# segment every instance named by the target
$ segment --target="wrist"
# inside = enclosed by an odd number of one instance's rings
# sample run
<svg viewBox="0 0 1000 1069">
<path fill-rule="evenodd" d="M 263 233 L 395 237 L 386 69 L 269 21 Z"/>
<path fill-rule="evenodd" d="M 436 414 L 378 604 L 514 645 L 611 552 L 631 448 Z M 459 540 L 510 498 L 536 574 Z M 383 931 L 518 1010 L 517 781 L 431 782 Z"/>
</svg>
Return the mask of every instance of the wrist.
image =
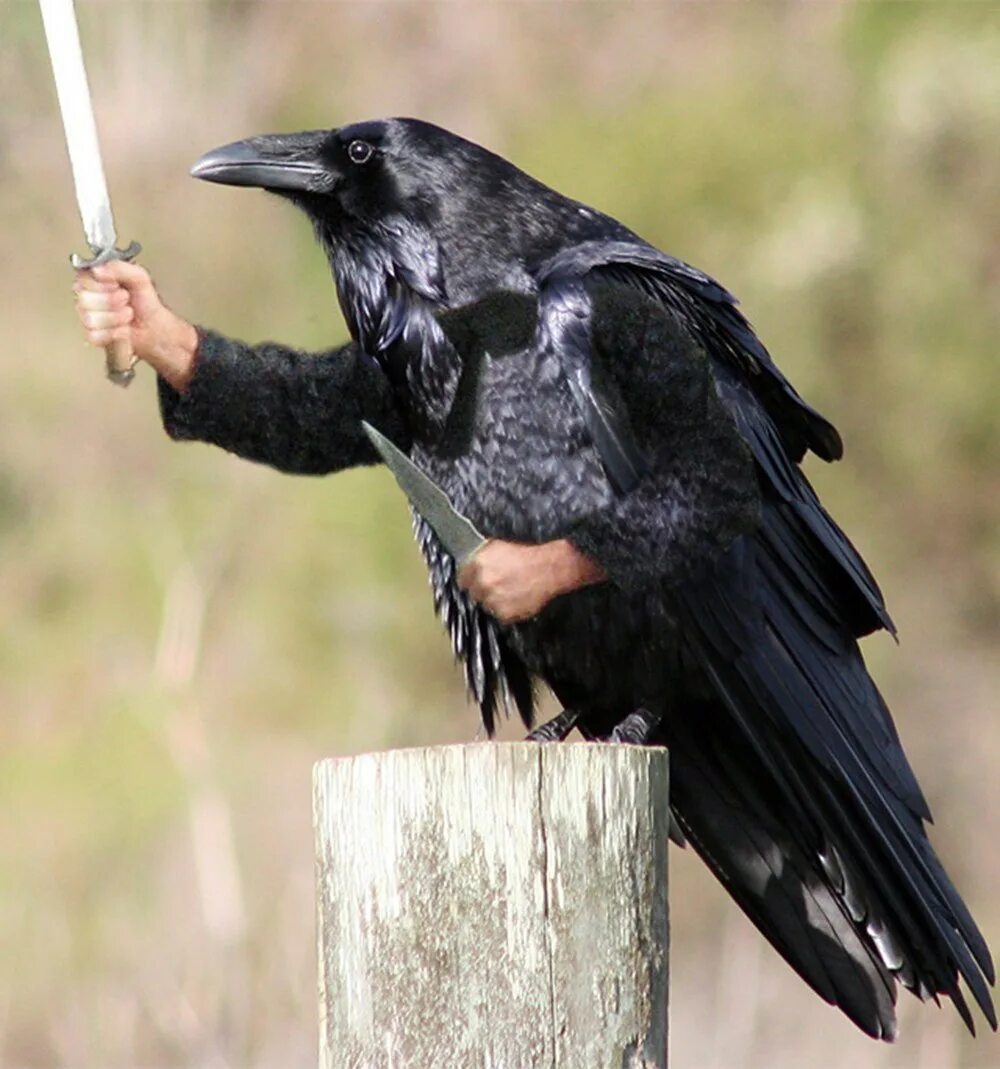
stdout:
<svg viewBox="0 0 1000 1069">
<path fill-rule="evenodd" d="M 603 581 L 607 576 L 599 564 L 581 552 L 568 539 L 560 539 L 546 544 L 547 558 L 545 565 L 549 571 L 554 596 L 567 593 Z"/>
<path fill-rule="evenodd" d="M 194 326 L 165 308 L 164 315 L 170 317 L 160 324 L 154 335 L 155 341 L 146 353 L 140 354 L 154 369 L 157 373 L 179 392 L 183 392 L 193 375 L 199 340 L 197 331 Z"/>
</svg>

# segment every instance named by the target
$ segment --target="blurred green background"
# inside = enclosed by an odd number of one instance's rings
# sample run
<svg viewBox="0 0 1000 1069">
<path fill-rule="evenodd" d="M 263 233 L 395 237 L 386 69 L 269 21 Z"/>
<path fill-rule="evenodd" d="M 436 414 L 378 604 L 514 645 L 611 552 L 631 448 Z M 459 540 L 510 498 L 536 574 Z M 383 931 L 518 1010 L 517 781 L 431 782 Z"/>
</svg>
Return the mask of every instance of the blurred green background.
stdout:
<svg viewBox="0 0 1000 1069">
<path fill-rule="evenodd" d="M 1000 728 L 995 720 L 1000 626 L 1000 362 L 1000 7 L 995 3 L 513 4 L 81 2 L 81 25 L 121 238 L 137 240 L 166 300 L 188 318 L 254 341 L 270 337 L 318 349 L 345 337 L 326 265 L 301 217 L 266 195 L 192 182 L 186 168 L 206 148 L 247 135 L 405 113 L 440 122 L 505 154 L 553 186 L 615 215 L 663 248 L 710 271 L 733 289 L 788 376 L 845 433 L 847 460 L 808 471 L 883 583 L 903 644 L 878 636 L 865 646 L 938 820 L 932 837 L 995 949 L 1000 949 Z M 0 420 L 0 1062 L 4 1067 L 283 1067 L 315 1065 L 316 1018 L 309 768 L 319 756 L 476 737 L 476 719 L 435 619 L 402 499 L 385 472 L 348 473 L 333 479 L 286 478 L 201 445 L 173 446 L 161 433 L 149 371 L 125 394 L 104 383 L 100 356 L 84 347 L 73 312 L 67 254 L 82 243 L 38 12 L 31 2 L 0 1 L 0 287 L 4 336 Z M 997 1037 L 969 1040 L 953 1014 L 902 996 L 902 1038 L 894 1049 L 872 1043 L 815 998 L 759 938 L 693 856 L 673 853 L 672 1064 L 681 1069 L 848 1067 L 943 1069 L 1000 1065 Z"/>
</svg>

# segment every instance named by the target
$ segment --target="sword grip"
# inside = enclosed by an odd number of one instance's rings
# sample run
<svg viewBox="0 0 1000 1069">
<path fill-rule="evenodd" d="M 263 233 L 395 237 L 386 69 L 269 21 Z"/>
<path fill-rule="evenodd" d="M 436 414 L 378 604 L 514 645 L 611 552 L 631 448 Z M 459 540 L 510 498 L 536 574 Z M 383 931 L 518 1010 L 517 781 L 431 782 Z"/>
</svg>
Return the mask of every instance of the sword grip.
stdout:
<svg viewBox="0 0 1000 1069">
<path fill-rule="evenodd" d="M 126 388 L 135 376 L 135 367 L 137 360 L 128 339 L 117 339 L 105 348 L 107 378 L 114 384 Z M 110 248 L 95 252 L 92 258 L 86 259 L 74 254 L 69 259 L 76 269 L 85 269 L 114 260 L 133 261 L 141 250 L 141 246 L 134 241 L 125 249 Z"/>
<path fill-rule="evenodd" d="M 106 358 L 106 373 L 109 380 L 116 385 L 127 387 L 135 376 L 134 369 L 138 359 L 133 352 L 130 339 L 117 339 L 105 348 Z"/>
</svg>

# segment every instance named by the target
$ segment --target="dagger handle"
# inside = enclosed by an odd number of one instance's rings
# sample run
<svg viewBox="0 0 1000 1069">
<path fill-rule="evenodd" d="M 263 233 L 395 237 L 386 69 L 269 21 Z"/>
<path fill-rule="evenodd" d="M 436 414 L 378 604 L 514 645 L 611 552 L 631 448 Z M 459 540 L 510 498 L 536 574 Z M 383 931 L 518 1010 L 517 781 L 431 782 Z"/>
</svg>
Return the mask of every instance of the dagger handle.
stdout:
<svg viewBox="0 0 1000 1069">
<path fill-rule="evenodd" d="M 137 360 L 128 338 L 117 339 L 105 347 L 107 377 L 113 384 L 126 388 L 135 376 L 135 367 Z M 111 248 L 100 252 L 91 259 L 84 259 L 75 254 L 71 255 L 71 264 L 78 269 L 85 269 L 114 260 L 133 261 L 141 250 L 141 246 L 133 241 L 125 250 Z"/>
</svg>

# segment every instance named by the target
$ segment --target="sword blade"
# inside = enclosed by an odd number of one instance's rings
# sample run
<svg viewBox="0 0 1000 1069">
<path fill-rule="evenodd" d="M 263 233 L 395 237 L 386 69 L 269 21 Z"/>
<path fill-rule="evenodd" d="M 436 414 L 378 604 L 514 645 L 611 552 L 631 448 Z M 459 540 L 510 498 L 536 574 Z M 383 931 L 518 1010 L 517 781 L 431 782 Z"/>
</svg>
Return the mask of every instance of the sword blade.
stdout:
<svg viewBox="0 0 1000 1069">
<path fill-rule="evenodd" d="M 82 54 L 73 0 L 39 0 L 73 175 L 77 201 L 87 241 L 96 255 L 114 248 L 116 235 L 101 157 L 96 127 Z"/>
<path fill-rule="evenodd" d="M 362 420 L 362 426 L 373 446 L 387 465 L 412 505 L 433 529 L 445 548 L 455 559 L 457 565 L 460 569 L 487 541 L 470 520 L 454 508 L 444 491 L 392 442 L 367 422 Z"/>
</svg>

